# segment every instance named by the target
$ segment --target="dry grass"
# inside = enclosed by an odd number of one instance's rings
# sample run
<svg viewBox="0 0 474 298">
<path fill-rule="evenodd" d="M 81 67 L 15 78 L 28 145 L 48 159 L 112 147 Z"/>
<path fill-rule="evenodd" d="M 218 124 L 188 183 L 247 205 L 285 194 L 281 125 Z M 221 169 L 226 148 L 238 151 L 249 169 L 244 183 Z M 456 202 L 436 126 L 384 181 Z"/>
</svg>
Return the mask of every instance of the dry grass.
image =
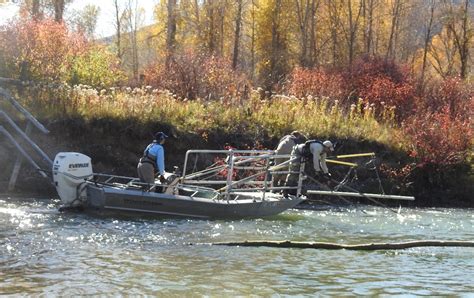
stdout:
<svg viewBox="0 0 474 298">
<path fill-rule="evenodd" d="M 374 116 L 376 112 L 374 107 L 365 105 L 361 101 L 347 109 L 340 108 L 337 101 L 332 101 L 328 98 L 300 98 L 277 95 L 269 99 L 261 100 L 257 92 L 252 93 L 249 99 L 244 100 L 239 98 L 217 101 L 195 100 L 191 101 L 179 99 L 168 91 L 157 90 L 150 87 L 136 88 L 114 88 L 99 90 L 80 85 L 73 87 L 58 87 L 46 86 L 29 87 L 25 93 L 31 95 L 24 97 L 24 104 L 40 115 L 53 118 L 73 116 L 78 116 L 88 119 L 109 117 L 122 120 L 133 119 L 145 124 L 149 121 L 167 123 L 182 131 L 191 132 L 211 130 L 218 128 L 228 132 L 234 132 L 243 129 L 247 132 L 257 135 L 257 131 L 263 129 L 270 136 L 278 137 L 292 130 L 300 130 L 310 136 L 332 137 L 341 139 L 348 138 L 362 139 L 379 142 L 398 149 L 403 149 L 404 138 L 395 124 L 393 108 L 382 107 L 382 111 L 377 111 L 378 117 Z"/>
</svg>

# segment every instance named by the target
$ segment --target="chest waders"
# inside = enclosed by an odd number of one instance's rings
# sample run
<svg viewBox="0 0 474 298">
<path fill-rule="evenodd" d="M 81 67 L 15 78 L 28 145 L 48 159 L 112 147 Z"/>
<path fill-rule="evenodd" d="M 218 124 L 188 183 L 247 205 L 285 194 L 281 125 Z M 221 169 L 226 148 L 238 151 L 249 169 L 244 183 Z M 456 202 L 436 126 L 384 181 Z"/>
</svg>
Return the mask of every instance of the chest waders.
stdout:
<svg viewBox="0 0 474 298">
<path fill-rule="evenodd" d="M 145 151 L 143 157 L 140 158 L 139 162 L 142 163 L 148 163 L 153 165 L 155 171 L 157 171 L 157 164 L 156 166 L 157 157 L 150 154 L 149 155 L 149 150 L 151 149 L 153 145 L 157 144 L 158 143 L 154 142 L 149 145 L 148 146 Z"/>
</svg>

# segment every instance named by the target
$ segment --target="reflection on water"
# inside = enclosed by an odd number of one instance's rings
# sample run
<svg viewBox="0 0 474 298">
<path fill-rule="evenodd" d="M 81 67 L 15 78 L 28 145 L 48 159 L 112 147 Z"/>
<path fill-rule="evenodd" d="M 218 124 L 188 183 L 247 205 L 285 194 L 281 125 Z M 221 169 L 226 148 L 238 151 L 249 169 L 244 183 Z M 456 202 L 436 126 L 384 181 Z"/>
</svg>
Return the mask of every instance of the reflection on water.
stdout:
<svg viewBox="0 0 474 298">
<path fill-rule="evenodd" d="M 77 213 L 62 214 L 57 211 L 57 201 L 0 198 L 0 294 L 95 295 L 129 295 L 137 294 L 166 296 L 197 295 L 227 296 L 242 295 L 348 295 L 454 295 L 474 293 L 471 277 L 474 273 L 474 248 L 425 247 L 404 250 L 367 252 L 357 251 L 235 247 L 211 246 L 207 243 L 226 241 L 267 240 L 321 241 L 353 244 L 373 242 L 389 242 L 432 239 L 441 240 L 474 240 L 474 216 L 472 210 L 428 209 L 403 209 L 399 215 L 380 208 L 368 207 L 364 210 L 330 210 L 320 211 L 292 210 L 267 219 L 232 221 L 217 221 L 182 219 L 158 219 L 111 217 L 100 217 Z"/>
</svg>

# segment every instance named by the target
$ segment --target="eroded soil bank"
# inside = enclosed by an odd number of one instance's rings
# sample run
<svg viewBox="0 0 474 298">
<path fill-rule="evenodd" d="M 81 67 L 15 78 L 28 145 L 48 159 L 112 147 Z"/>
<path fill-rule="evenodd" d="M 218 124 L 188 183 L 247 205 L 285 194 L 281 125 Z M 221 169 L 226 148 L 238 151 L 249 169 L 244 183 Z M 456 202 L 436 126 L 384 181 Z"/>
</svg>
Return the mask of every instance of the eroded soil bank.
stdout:
<svg viewBox="0 0 474 298">
<path fill-rule="evenodd" d="M 165 158 L 167 171 L 171 171 L 174 165 L 182 168 L 186 151 L 190 149 L 223 149 L 229 146 L 239 149 L 274 149 L 278 143 L 278 138 L 269 136 L 264 130 L 250 134 L 244 129 L 234 129 L 232 133 L 221 131 L 182 132 L 169 125 L 157 122 L 144 124 L 134 120 L 99 119 L 88 121 L 80 119 L 41 120 L 51 132 L 47 135 L 42 135 L 36 131 L 32 131 L 32 137 L 53 160 L 56 153 L 63 151 L 81 152 L 92 158 L 94 171 L 125 176 L 136 176 L 136 165 L 142 151 L 151 140 L 152 134 L 156 131 L 163 131 L 171 136 L 165 145 Z M 465 165 L 452 169 L 450 173 L 439 173 L 442 184 L 436 183 L 433 174 L 419 170 L 406 177 L 397 179 L 381 173 L 381 182 L 386 193 L 404 195 L 415 195 L 416 202 L 383 202 L 388 204 L 412 206 L 474 207 L 474 188 L 469 177 L 469 166 Z M 338 140 L 330 138 L 337 143 L 336 155 L 367 152 L 375 152 L 377 156 L 377 165 L 383 164 L 389 167 L 400 168 L 410 160 L 400 152 L 394 152 L 380 144 L 361 140 Z M 55 190 L 46 179 L 41 177 L 30 165 L 23 165 L 14 194 L 56 196 Z M 7 193 L 7 186 L 18 151 L 5 138 L 0 137 L 0 193 Z M 370 165 L 365 165 L 367 159 L 350 160 L 358 163 L 362 166 L 357 169 L 357 180 L 352 181 L 351 186 L 365 192 L 380 192 L 380 186 L 375 173 Z M 344 166 L 335 166 L 330 163 L 330 169 L 336 179 L 341 180 L 349 169 Z M 33 150 L 23 143 L 24 148 L 34 156 Z M 47 170 L 47 166 L 37 157 L 39 165 Z"/>
</svg>

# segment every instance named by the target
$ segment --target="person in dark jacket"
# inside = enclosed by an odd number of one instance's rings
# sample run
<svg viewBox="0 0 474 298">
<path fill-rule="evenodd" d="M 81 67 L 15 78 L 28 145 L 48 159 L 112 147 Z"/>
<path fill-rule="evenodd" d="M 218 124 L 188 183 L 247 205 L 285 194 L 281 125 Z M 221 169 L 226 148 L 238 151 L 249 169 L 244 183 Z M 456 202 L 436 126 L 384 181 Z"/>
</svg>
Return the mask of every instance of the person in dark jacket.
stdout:
<svg viewBox="0 0 474 298">
<path fill-rule="evenodd" d="M 331 175 L 326 164 L 326 160 L 327 154 L 334 151 L 334 147 L 331 141 L 327 140 L 323 142 L 316 140 L 309 140 L 303 144 L 297 145 L 292 149 L 291 157 L 294 161 L 290 162 L 290 171 L 293 173 L 287 174 L 285 186 L 297 186 L 300 168 L 302 163 L 311 158 L 312 158 L 315 172 L 318 179 L 321 180 L 328 181 L 331 177 Z M 294 193 L 294 191 L 286 191 L 283 193 Z"/>
</svg>

